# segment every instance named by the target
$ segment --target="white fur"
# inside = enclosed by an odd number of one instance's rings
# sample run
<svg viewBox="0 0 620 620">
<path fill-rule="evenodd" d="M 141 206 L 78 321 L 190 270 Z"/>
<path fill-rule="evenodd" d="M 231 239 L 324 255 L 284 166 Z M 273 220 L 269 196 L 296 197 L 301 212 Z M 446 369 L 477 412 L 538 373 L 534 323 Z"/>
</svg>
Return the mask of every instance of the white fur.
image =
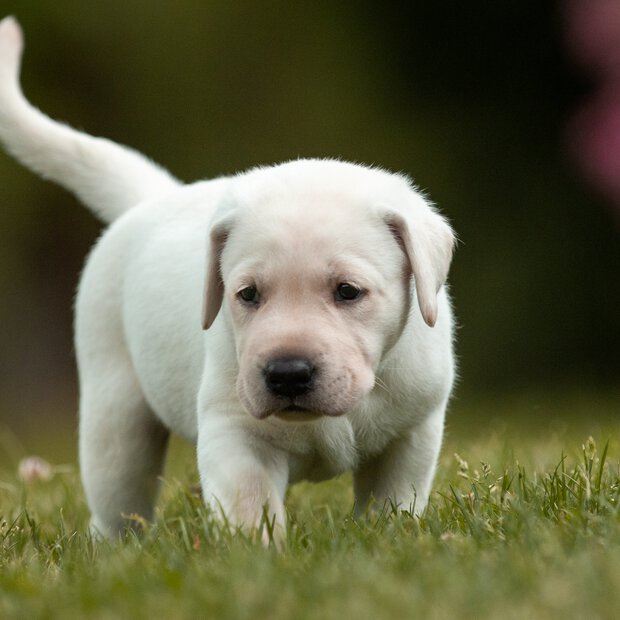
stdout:
<svg viewBox="0 0 620 620">
<path fill-rule="evenodd" d="M 283 500 L 287 485 L 301 479 L 321 480 L 352 469 L 358 513 L 374 498 L 381 505 L 388 500 L 419 513 L 427 503 L 443 432 L 444 413 L 453 382 L 452 317 L 445 284 L 454 238 L 449 226 L 403 176 L 338 161 L 302 160 L 250 171 L 237 176 L 181 186 L 169 174 L 134 151 L 56 123 L 32 107 L 21 94 L 18 81 L 22 36 L 15 19 L 0 21 L 0 138 L 9 152 L 32 170 L 69 188 L 110 226 L 90 254 L 80 283 L 76 305 L 76 345 L 80 382 L 80 455 L 82 476 L 94 528 L 110 536 L 124 528 L 123 514 L 151 517 L 169 430 L 197 443 L 198 464 L 205 501 L 235 524 L 250 528 L 258 525 L 265 505 L 280 535 L 285 523 Z M 311 392 L 288 400 L 265 387 L 265 364 L 275 356 L 306 357 L 317 371 Z M 353 302 L 336 301 L 334 291 L 342 281 L 354 283 L 365 292 Z M 236 293 L 246 286 L 256 286 L 261 293 L 258 305 L 243 303 Z"/>
</svg>

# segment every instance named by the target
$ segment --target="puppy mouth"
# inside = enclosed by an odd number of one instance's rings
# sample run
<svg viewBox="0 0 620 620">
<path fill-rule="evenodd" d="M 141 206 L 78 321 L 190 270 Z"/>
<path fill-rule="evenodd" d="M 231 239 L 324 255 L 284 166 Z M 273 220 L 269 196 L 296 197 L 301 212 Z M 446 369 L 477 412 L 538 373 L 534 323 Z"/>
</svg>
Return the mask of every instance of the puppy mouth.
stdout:
<svg viewBox="0 0 620 620">
<path fill-rule="evenodd" d="M 324 416 L 325 414 L 297 405 L 293 404 L 272 413 L 274 416 L 282 420 L 289 422 L 299 422 L 316 420 Z"/>
</svg>

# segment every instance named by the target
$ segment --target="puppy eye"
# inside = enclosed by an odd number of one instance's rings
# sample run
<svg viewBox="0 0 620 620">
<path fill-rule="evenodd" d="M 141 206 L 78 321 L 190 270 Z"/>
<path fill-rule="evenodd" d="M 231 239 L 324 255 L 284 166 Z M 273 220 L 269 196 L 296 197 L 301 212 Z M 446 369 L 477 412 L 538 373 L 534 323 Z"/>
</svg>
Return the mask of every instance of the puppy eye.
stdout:
<svg viewBox="0 0 620 620">
<path fill-rule="evenodd" d="M 362 289 L 352 284 L 348 283 L 342 283 L 338 285 L 335 293 L 335 297 L 336 301 L 352 301 L 360 297 L 362 293 Z"/>
<path fill-rule="evenodd" d="M 259 300 L 259 294 L 257 288 L 254 286 L 247 286 L 240 290 L 237 294 L 240 299 L 244 302 L 248 304 L 258 304 Z"/>
</svg>

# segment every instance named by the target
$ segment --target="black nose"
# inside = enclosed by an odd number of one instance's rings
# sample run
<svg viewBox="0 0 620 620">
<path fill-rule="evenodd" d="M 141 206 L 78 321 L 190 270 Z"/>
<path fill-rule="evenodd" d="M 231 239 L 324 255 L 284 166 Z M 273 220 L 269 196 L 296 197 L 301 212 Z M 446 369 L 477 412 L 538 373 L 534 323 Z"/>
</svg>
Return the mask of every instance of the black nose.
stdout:
<svg viewBox="0 0 620 620">
<path fill-rule="evenodd" d="M 270 360 L 266 365 L 263 371 L 267 387 L 273 394 L 290 398 L 300 396 L 308 392 L 312 387 L 315 369 L 313 365 L 307 360 L 302 358 L 282 358 L 280 359 Z"/>
</svg>

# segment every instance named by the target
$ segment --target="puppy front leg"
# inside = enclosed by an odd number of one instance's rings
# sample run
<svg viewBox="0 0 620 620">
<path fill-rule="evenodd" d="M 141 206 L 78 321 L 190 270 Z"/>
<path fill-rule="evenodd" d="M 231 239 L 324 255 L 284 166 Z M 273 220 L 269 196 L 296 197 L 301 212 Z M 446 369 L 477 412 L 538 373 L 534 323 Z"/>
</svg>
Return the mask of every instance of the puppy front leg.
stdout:
<svg viewBox="0 0 620 620">
<path fill-rule="evenodd" d="M 222 422 L 202 425 L 198 438 L 198 465 L 205 503 L 211 507 L 216 514 L 222 514 L 234 526 L 250 532 L 262 527 L 260 534 L 263 542 L 268 545 L 270 538 L 269 532 L 263 521 L 265 515 L 273 527 L 273 539 L 277 546 L 284 542 L 286 530 L 286 516 L 283 501 L 288 481 L 288 464 L 284 453 L 233 420 L 227 419 Z"/>
<path fill-rule="evenodd" d="M 441 444 L 443 432 L 444 410 L 440 409 L 405 435 L 395 440 L 380 454 L 363 461 L 354 473 L 355 511 L 357 516 L 363 514 L 369 504 L 373 503 L 375 508 L 381 509 L 393 502 L 400 510 L 412 510 L 416 515 L 420 515 L 427 505 Z"/>
</svg>

